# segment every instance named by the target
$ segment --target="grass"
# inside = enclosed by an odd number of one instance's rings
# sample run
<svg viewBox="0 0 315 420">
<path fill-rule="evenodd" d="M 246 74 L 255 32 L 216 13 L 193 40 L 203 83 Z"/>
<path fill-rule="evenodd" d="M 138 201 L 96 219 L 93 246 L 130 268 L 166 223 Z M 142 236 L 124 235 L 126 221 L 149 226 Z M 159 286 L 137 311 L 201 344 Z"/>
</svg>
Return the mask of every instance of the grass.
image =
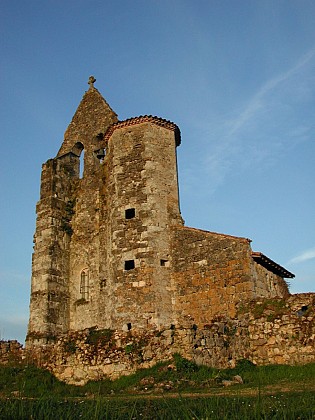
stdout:
<svg viewBox="0 0 315 420">
<path fill-rule="evenodd" d="M 59 381 L 48 372 L 31 365 L 0 366 L 0 419 L 149 419 L 310 419 L 315 419 L 315 363 L 302 366 L 293 366 L 271 365 L 258 367 L 246 360 L 240 361 L 235 369 L 221 370 L 200 366 L 175 354 L 170 363 L 161 363 L 149 369 L 139 371 L 132 375 L 115 380 L 92 381 L 82 387 L 70 386 Z M 245 383 L 224 388 L 221 380 L 231 380 L 236 375 L 240 375 Z"/>
<path fill-rule="evenodd" d="M 314 393 L 305 393 L 275 394 L 258 398 L 240 396 L 190 397 L 164 398 L 158 399 L 144 398 L 136 399 L 116 398 L 72 399 L 60 400 L 56 398 L 33 400 L 11 399 L 0 404 L 0 418 L 9 420 L 24 419 L 41 419 L 45 420 L 56 419 L 122 419 L 231 419 L 295 419 L 314 419 L 315 413 L 315 400 Z"/>
</svg>

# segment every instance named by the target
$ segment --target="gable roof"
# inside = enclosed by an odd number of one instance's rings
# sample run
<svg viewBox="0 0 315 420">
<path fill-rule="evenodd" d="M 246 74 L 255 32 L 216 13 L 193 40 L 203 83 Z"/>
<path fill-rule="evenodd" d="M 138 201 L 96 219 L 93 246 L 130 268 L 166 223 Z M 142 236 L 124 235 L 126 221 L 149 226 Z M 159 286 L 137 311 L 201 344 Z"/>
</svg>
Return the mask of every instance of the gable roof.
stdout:
<svg viewBox="0 0 315 420">
<path fill-rule="evenodd" d="M 57 156 L 60 156 L 71 151 L 75 143 L 80 142 L 87 148 L 89 145 L 98 134 L 104 134 L 109 126 L 118 121 L 117 115 L 111 108 L 97 89 L 91 84 L 89 90 L 84 95 L 64 135 L 64 140 Z"/>
</svg>

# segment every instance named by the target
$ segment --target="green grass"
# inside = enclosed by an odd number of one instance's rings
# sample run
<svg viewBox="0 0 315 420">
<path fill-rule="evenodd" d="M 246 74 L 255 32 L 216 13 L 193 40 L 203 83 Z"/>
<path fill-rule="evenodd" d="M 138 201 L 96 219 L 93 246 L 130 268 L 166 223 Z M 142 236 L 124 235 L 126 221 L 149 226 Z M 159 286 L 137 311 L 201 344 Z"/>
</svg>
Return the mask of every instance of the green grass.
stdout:
<svg viewBox="0 0 315 420">
<path fill-rule="evenodd" d="M 37 398 L 54 395 L 62 397 L 67 395 L 71 395 L 75 396 L 80 395 L 80 389 L 74 386 L 68 385 L 58 380 L 49 372 L 31 365 L 7 366 L 0 366 L 0 395 L 5 397 L 16 396 Z"/>
<path fill-rule="evenodd" d="M 59 400 L 55 398 L 35 400 L 23 400 L 13 399 L 0 403 L 0 418 L 9 420 L 26 419 L 46 420 L 55 419 L 131 419 L 234 419 L 293 419 L 314 419 L 315 413 L 315 398 L 314 393 L 290 393 L 289 395 L 283 394 L 275 394 L 258 398 L 237 396 L 231 397 L 224 396 L 189 398 L 185 397 L 153 399 L 119 399 L 115 397 L 110 399 L 98 398 L 93 399 Z"/>
<path fill-rule="evenodd" d="M 67 385 L 59 381 L 48 372 L 31 365 L 0 366 L 0 419 L 136 419 L 297 419 L 315 419 L 315 363 L 302 366 L 271 365 L 258 367 L 246 360 L 240 361 L 235 369 L 221 370 L 200 366 L 175 354 L 173 360 L 167 363 L 161 363 L 149 369 L 141 370 L 132 375 L 114 380 L 92 381 L 81 387 Z M 231 379 L 236 375 L 240 375 L 245 383 L 224 388 L 221 381 L 225 379 Z"/>
</svg>

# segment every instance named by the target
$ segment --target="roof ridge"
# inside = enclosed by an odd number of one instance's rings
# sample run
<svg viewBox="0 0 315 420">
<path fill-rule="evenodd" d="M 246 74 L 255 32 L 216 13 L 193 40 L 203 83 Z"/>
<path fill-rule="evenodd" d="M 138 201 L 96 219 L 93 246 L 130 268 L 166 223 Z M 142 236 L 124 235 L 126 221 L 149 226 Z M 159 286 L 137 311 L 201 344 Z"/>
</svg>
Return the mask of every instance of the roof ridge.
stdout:
<svg viewBox="0 0 315 420">
<path fill-rule="evenodd" d="M 248 238 L 240 236 L 233 235 L 210 231 L 204 229 L 196 228 L 188 226 L 174 226 L 175 228 L 179 228 L 188 229 L 193 231 L 197 231 L 210 234 L 233 239 L 237 239 L 245 241 L 250 243 L 252 240 Z"/>
</svg>

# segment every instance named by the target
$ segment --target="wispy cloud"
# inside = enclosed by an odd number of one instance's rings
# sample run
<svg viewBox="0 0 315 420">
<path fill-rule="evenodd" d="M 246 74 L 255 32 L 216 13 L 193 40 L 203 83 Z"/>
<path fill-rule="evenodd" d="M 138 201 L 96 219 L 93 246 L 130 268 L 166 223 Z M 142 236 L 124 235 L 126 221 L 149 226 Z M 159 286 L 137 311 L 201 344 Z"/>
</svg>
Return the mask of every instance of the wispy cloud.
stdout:
<svg viewBox="0 0 315 420">
<path fill-rule="evenodd" d="M 306 250 L 296 256 L 289 261 L 288 264 L 296 264 L 307 261 L 313 259 L 315 259 L 315 247 L 314 246 L 313 248 Z"/>
<path fill-rule="evenodd" d="M 214 143 L 215 145 L 205 158 L 208 174 L 211 181 L 210 191 L 214 192 L 224 181 L 228 173 L 230 173 L 236 165 L 240 168 L 255 164 L 257 168 L 263 160 L 265 166 L 276 162 L 275 158 L 280 155 L 282 149 L 296 143 L 292 141 L 292 136 L 297 136 L 297 143 L 302 136 L 304 140 L 310 133 L 309 120 L 305 123 L 294 119 L 294 111 L 287 104 L 292 96 L 298 101 L 298 107 L 303 106 L 305 99 L 299 91 L 310 90 L 314 84 L 305 76 L 315 57 L 315 46 L 305 54 L 292 66 L 285 71 L 266 81 L 249 99 L 243 110 L 236 112 L 234 118 L 221 123 L 220 141 Z"/>
<path fill-rule="evenodd" d="M 307 53 L 301 57 L 295 65 L 286 71 L 279 75 L 267 81 L 258 91 L 251 99 L 244 110 L 240 114 L 233 122 L 228 134 L 230 136 L 234 134 L 239 130 L 250 120 L 255 117 L 258 111 L 263 107 L 264 103 L 264 98 L 275 89 L 282 83 L 286 81 L 297 73 L 301 69 L 311 61 L 315 54 L 315 47 Z"/>
</svg>

